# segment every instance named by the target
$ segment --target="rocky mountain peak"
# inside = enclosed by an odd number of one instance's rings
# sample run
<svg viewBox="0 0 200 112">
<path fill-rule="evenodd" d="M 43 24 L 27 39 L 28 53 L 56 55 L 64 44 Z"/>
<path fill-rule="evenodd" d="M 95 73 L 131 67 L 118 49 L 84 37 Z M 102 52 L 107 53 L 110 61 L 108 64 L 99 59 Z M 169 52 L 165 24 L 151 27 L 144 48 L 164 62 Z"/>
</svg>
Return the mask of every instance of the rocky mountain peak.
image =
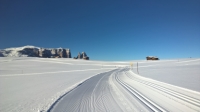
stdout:
<svg viewBox="0 0 200 112">
<path fill-rule="evenodd" d="M 9 48 L 1 50 L 0 51 L 0 57 L 35 57 L 52 58 L 72 58 L 70 49 L 66 48 L 43 48 L 32 46 L 24 46 L 22 47 Z M 84 59 L 84 57 L 88 57 L 87 56 L 85 52 L 81 52 L 83 53 L 79 53 L 77 57 L 79 59 Z"/>
</svg>

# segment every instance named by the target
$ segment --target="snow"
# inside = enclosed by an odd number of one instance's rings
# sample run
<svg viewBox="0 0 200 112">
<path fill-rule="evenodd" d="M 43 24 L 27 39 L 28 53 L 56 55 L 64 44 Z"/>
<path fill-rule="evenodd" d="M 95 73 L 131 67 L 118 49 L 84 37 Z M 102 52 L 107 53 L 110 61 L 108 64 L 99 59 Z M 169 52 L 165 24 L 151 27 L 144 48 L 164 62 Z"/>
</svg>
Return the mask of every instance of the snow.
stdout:
<svg viewBox="0 0 200 112">
<path fill-rule="evenodd" d="M 158 81 L 148 78 L 142 77 L 136 74 L 131 72 L 132 71 L 128 71 L 118 77 L 131 88 L 132 91 L 136 91 L 137 94 L 138 92 L 139 97 L 142 99 L 146 99 L 150 101 L 146 102 L 150 105 L 151 105 L 161 108 L 157 111 L 187 111 L 189 112 L 198 111 L 200 110 L 199 105 L 200 100 L 199 96 L 200 94 L 199 92 L 195 92 L 191 90 L 186 89 L 172 85 Z M 158 108 L 154 108 L 152 109 L 156 109 Z M 139 95 L 139 94 L 143 94 L 141 95 Z M 148 103 L 151 102 L 153 103 Z"/>
<path fill-rule="evenodd" d="M 18 58 L 2 57 L 0 61 L 0 112 L 17 112 L 58 111 L 64 110 L 73 111 L 77 110 L 82 111 L 124 111 L 128 112 L 137 111 L 151 111 L 155 105 L 162 109 L 170 111 L 200 111 L 199 107 L 194 105 L 200 105 L 200 86 L 200 59 L 193 59 L 148 61 L 144 60 L 138 61 L 132 61 L 134 66 L 130 69 L 130 62 L 89 61 L 83 60 L 77 60 L 62 58 L 58 59 L 46 58 L 38 58 L 22 57 Z M 139 66 L 139 75 L 137 72 L 137 62 Z M 145 99 L 153 103 L 145 103 Z M 145 106 L 149 104 L 149 107 Z"/>
<path fill-rule="evenodd" d="M 46 110 L 61 96 L 75 87 L 82 82 L 91 77 L 99 73 L 111 70 L 115 67 L 114 65 L 110 66 L 103 66 L 102 68 L 102 63 L 96 62 L 88 62 L 84 60 L 75 61 L 72 59 L 53 59 L 31 58 L 9 58 L 5 57 L 0 59 L 0 91 L 0 112 L 34 112 L 38 110 Z M 88 64 L 83 66 L 82 64 Z"/>
<path fill-rule="evenodd" d="M 179 86 L 185 88 L 200 92 L 200 68 L 200 59 L 184 59 L 180 60 L 179 58 L 179 60 L 161 61 L 154 61 L 138 62 L 139 67 L 138 72 L 139 70 L 139 75 L 157 80 L 168 83 L 170 84 Z M 137 65 L 135 64 L 133 68 L 133 72 L 137 73 Z"/>
<path fill-rule="evenodd" d="M 0 53 L 3 54 L 4 57 L 27 57 L 27 55 L 24 55 L 19 52 L 20 51 L 26 48 L 33 48 L 40 49 L 40 48 L 35 46 L 27 45 L 28 46 L 17 47 L 7 48 L 3 50 L 0 50 Z"/>
</svg>

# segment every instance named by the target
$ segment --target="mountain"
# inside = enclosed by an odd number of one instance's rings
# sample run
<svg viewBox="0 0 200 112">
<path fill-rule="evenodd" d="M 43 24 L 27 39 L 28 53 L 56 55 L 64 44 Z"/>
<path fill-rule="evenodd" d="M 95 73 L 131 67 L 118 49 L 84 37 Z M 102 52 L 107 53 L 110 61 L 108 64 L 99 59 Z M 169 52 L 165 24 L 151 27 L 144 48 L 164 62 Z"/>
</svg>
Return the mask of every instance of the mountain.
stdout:
<svg viewBox="0 0 200 112">
<path fill-rule="evenodd" d="M 70 49 L 58 48 L 42 48 L 34 46 L 27 45 L 27 46 L 20 47 L 8 48 L 0 50 L 0 57 L 34 57 L 51 58 L 72 58 Z M 89 60 L 89 58 L 86 54 L 85 52 L 81 52 L 83 53 L 79 53 L 77 57 L 74 57 L 74 59 L 80 59 Z"/>
<path fill-rule="evenodd" d="M 37 57 L 54 58 L 71 58 L 71 53 L 70 49 L 58 48 L 43 48 L 32 46 L 31 46 L 27 45 L 29 46 L 18 47 L 12 48 L 8 48 L 1 50 L 0 51 L 0 57 Z"/>
</svg>

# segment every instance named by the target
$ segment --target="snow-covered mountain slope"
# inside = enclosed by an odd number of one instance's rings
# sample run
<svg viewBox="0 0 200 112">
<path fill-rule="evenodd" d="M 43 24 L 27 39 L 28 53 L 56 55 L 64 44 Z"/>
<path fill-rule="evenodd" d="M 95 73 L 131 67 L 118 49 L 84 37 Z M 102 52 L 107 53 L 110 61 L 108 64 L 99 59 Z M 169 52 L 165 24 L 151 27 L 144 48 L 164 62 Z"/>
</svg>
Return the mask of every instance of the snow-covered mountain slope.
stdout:
<svg viewBox="0 0 200 112">
<path fill-rule="evenodd" d="M 0 60 L 0 112 L 52 112 L 91 111 L 95 112 L 98 111 L 115 111 L 119 112 L 148 111 L 200 111 L 200 92 L 198 91 L 199 85 L 199 78 L 200 74 L 198 69 L 192 69 L 200 66 L 199 59 L 172 60 L 160 61 L 139 61 L 139 74 L 137 73 L 136 62 L 133 61 L 133 68 L 130 68 L 130 62 L 120 62 L 92 61 L 76 60 L 65 58 L 56 59 L 48 58 L 34 58 L 24 57 L 18 58 L 2 57 Z M 194 85 L 197 89 L 193 89 Z"/>
<path fill-rule="evenodd" d="M 26 48 L 31 48 L 40 50 L 39 49 L 41 48 L 37 47 L 28 45 L 27 46 L 19 47 L 8 48 L 1 50 L 0 51 L 0 57 L 28 57 L 28 54 L 24 54 L 19 51 L 21 51 Z"/>
<path fill-rule="evenodd" d="M 4 50 L 0 50 L 0 57 L 33 57 L 50 58 L 72 58 L 70 49 L 68 48 L 42 48 L 33 46 L 29 46 L 29 45 L 27 46 L 19 47 L 3 49 Z M 80 54 L 76 57 L 73 58 L 75 59 L 82 59 L 89 60 L 89 58 L 86 54 L 85 52 L 81 52 L 83 53 L 78 53 Z"/>
</svg>

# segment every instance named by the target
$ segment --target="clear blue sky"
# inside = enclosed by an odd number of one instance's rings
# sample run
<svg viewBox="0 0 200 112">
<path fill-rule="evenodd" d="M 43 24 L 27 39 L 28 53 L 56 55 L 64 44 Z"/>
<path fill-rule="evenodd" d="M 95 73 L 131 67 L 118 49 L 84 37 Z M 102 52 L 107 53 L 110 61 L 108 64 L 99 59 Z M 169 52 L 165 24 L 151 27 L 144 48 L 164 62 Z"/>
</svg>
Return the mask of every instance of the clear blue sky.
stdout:
<svg viewBox="0 0 200 112">
<path fill-rule="evenodd" d="M 32 45 L 40 47 L 55 48 L 59 47 L 66 48 L 70 48 L 73 56 L 77 56 L 78 52 L 85 51 L 92 60 L 132 60 L 145 59 L 146 56 L 150 55 L 157 56 L 161 59 L 196 57 L 200 57 L 200 0 L 57 0 L 0 0 L 0 49 L 11 47 L 18 47 L 26 45 Z"/>
</svg>

